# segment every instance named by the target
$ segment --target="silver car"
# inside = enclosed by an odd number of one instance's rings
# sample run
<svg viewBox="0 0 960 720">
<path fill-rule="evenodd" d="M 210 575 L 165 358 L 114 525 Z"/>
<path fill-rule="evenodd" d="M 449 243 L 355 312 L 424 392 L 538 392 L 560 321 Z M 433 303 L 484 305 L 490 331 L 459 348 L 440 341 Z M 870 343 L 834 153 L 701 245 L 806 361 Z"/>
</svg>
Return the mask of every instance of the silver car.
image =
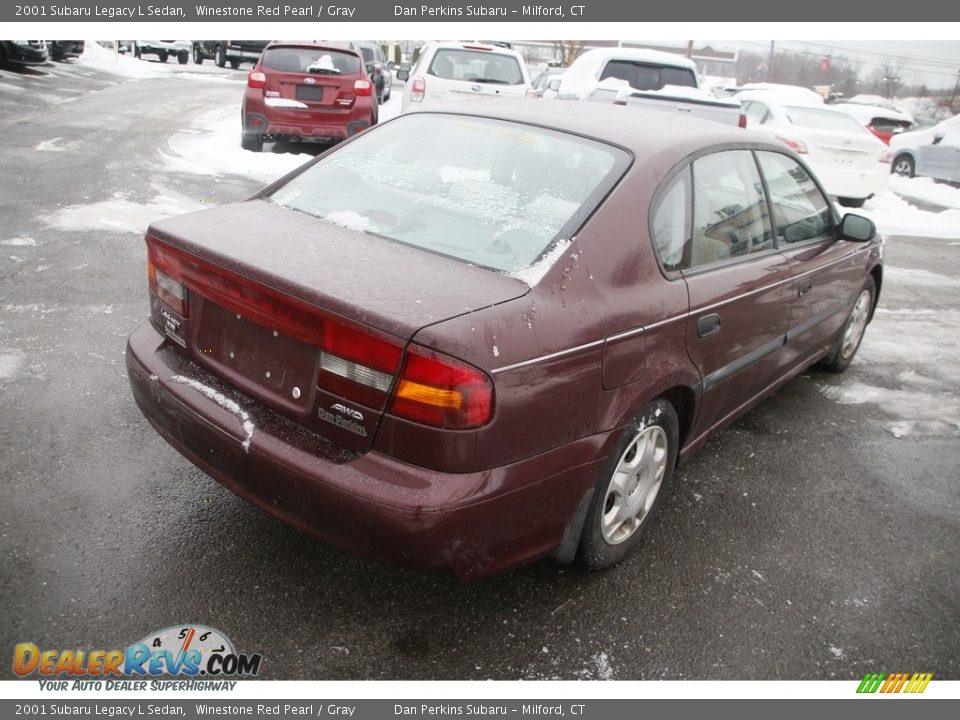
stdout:
<svg viewBox="0 0 960 720">
<path fill-rule="evenodd" d="M 896 135 L 890 140 L 890 148 L 892 155 L 891 172 L 907 177 L 922 176 L 954 183 L 960 183 L 960 114 L 929 128 Z"/>
</svg>

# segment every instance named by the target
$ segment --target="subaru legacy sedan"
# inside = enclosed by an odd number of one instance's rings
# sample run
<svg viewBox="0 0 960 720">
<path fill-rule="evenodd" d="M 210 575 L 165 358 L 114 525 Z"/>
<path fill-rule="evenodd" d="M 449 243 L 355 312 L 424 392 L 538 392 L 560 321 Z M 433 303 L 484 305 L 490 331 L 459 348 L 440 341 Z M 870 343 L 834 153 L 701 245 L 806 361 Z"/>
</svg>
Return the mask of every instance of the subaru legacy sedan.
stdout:
<svg viewBox="0 0 960 720">
<path fill-rule="evenodd" d="M 367 557 L 418 568 L 445 568 L 469 580 L 547 557 L 600 569 L 617 563 L 636 547 L 668 492 L 676 468 L 718 431 L 812 363 L 840 372 L 851 362 L 873 313 L 882 281 L 882 242 L 870 220 L 850 213 L 841 219 L 805 163 L 785 146 L 745 130 L 656 112 L 583 104 L 546 117 L 539 102 L 468 102 L 455 109 L 404 115 L 352 138 L 243 202 L 156 222 L 146 232 L 151 317 L 129 337 L 126 358 L 134 399 L 153 426 L 174 448 L 230 490 L 285 522 Z"/>
</svg>

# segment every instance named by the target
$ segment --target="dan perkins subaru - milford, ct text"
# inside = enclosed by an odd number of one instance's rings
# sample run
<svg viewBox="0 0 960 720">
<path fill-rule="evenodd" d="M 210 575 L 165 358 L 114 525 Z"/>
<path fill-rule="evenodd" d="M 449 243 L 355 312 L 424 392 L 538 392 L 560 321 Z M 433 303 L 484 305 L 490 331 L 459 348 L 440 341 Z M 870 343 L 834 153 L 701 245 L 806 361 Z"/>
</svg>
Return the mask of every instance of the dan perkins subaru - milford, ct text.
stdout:
<svg viewBox="0 0 960 720">
<path fill-rule="evenodd" d="M 394 17 L 494 17 L 498 16 L 507 17 L 513 16 L 550 17 L 565 18 L 568 10 L 570 15 L 574 17 L 584 17 L 586 5 L 571 5 L 566 10 L 561 6 L 522 5 L 520 9 L 509 9 L 505 7 L 468 5 L 463 7 L 444 5 L 426 5 L 414 6 L 394 5 Z"/>
</svg>

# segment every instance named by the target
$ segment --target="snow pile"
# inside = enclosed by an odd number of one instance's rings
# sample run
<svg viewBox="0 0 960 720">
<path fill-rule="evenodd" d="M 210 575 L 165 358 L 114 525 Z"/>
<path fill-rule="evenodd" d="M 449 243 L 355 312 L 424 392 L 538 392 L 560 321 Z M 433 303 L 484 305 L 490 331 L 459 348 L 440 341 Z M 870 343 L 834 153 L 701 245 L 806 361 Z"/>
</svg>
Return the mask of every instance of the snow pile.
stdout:
<svg viewBox="0 0 960 720">
<path fill-rule="evenodd" d="M 851 212 L 869 217 L 876 225 L 879 231 L 885 235 L 901 235 L 936 238 L 960 239 L 960 210 L 950 209 L 938 213 L 921 210 L 892 192 L 887 192 L 866 201 L 862 208 L 850 211 L 840 207 L 841 213 Z"/>
<path fill-rule="evenodd" d="M 372 229 L 372 224 L 370 219 L 352 210 L 342 210 L 329 213 L 324 217 L 326 221 L 347 229 L 362 232 Z"/>
<path fill-rule="evenodd" d="M 949 107 L 943 106 L 943 98 L 919 97 L 909 97 L 897 101 L 903 111 L 915 118 L 918 124 L 937 123 L 950 118 L 954 114 Z"/>
<path fill-rule="evenodd" d="M 522 281 L 531 287 L 535 286 L 564 253 L 569 247 L 571 243 L 571 239 L 564 239 L 559 241 L 553 249 L 537 261 L 529 266 L 522 268 L 509 274 L 509 276 Z"/>
<path fill-rule="evenodd" d="M 241 136 L 240 107 L 239 102 L 235 105 L 207 112 L 199 117 L 185 130 L 176 134 L 168 140 L 166 147 L 159 150 L 160 156 L 168 169 L 196 174 L 217 176 L 230 174 L 250 177 L 265 183 L 271 182 L 293 170 L 312 158 L 291 154 L 257 153 L 242 149 L 240 143 Z"/>
<path fill-rule="evenodd" d="M 960 189 L 943 183 L 937 183 L 931 178 L 918 177 L 910 178 L 895 175 L 890 178 L 889 188 L 901 196 L 942 207 L 956 209 L 960 209 Z M 956 236 L 960 238 L 960 228 Z"/>
<path fill-rule="evenodd" d="M 124 77 L 137 79 L 169 76 L 168 72 L 160 71 L 160 63 L 152 63 L 134 58 L 131 53 L 121 54 L 100 45 L 94 41 L 86 41 L 83 53 L 77 62 L 81 65 Z"/>
<path fill-rule="evenodd" d="M 58 229 L 68 231 L 100 231 L 143 234 L 150 223 L 160 219 L 202 209 L 202 205 L 191 199 L 168 190 L 164 190 L 149 202 L 143 203 L 132 201 L 123 193 L 115 193 L 110 199 L 85 205 L 75 205 L 64 208 L 51 215 L 39 217 L 39 221 Z"/>
</svg>

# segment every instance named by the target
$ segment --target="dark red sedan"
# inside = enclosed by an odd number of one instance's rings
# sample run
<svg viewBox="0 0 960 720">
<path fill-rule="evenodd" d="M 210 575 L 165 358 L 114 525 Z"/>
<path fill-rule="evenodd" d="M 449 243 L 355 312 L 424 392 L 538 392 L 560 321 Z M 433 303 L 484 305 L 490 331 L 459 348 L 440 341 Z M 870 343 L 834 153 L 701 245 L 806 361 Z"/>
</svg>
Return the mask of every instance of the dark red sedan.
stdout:
<svg viewBox="0 0 960 720">
<path fill-rule="evenodd" d="M 158 432 L 182 454 L 237 494 L 297 528 L 369 557 L 415 567 L 447 569 L 473 579 L 549 556 L 568 562 L 579 556 L 591 567 L 609 567 L 636 546 L 667 491 L 675 470 L 716 432 L 814 362 L 839 372 L 851 362 L 875 307 L 882 278 L 882 242 L 869 219 L 849 214 L 842 221 L 812 174 L 789 149 L 741 129 L 653 112 L 576 103 L 546 116 L 542 102 L 510 101 L 402 116 L 342 144 L 244 202 L 157 222 L 146 234 L 152 316 L 128 339 L 127 364 L 135 400 Z"/>
</svg>

